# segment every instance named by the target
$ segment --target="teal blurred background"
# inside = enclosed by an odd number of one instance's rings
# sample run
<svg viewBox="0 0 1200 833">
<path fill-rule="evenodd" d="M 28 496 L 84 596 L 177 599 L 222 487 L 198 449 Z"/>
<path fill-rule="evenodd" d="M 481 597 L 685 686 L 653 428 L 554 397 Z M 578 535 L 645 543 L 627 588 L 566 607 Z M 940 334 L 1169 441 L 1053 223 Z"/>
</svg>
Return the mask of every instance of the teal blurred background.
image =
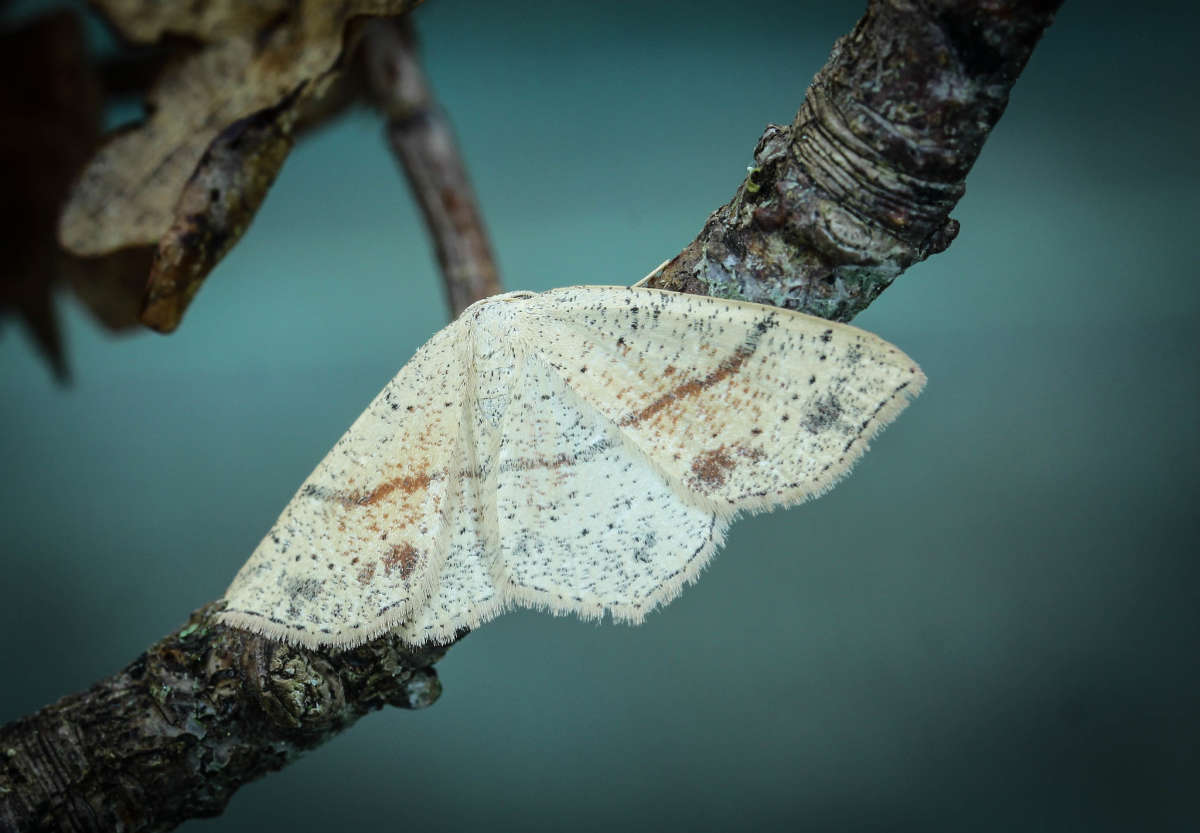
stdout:
<svg viewBox="0 0 1200 833">
<path fill-rule="evenodd" d="M 909 271 L 856 323 L 894 342 L 924 365 L 929 388 L 839 488 L 812 505 L 742 520 L 701 582 L 638 629 L 514 612 L 474 632 L 438 665 L 446 693 L 431 710 L 381 712 L 289 768 L 239 791 L 222 818 L 185 824 L 186 832 L 391 829 L 944 831 L 1200 829 L 1200 639 L 1197 494 L 1200 363 L 1196 246 L 1200 177 L 1194 38 L 1200 15 L 1190 3 L 1067 3 L 1024 72 L 955 212 L 963 231 L 948 251 Z M 0 722 L 15 718 L 118 669 L 223 589 L 301 481 L 375 393 L 447 318 L 429 244 L 373 114 L 361 109 L 299 144 L 246 237 L 211 276 L 176 335 L 109 336 L 70 300 L 63 303 L 74 385 L 59 388 L 17 327 L 6 327 L 0 345 L 0 543 L 4 557 Z M 457 128 L 510 289 L 633 282 L 686 244 L 741 180 L 764 124 L 791 120 L 811 77 L 865 8 L 864 2 L 553 3 L 432 0 L 416 13 L 429 72 Z"/>
</svg>

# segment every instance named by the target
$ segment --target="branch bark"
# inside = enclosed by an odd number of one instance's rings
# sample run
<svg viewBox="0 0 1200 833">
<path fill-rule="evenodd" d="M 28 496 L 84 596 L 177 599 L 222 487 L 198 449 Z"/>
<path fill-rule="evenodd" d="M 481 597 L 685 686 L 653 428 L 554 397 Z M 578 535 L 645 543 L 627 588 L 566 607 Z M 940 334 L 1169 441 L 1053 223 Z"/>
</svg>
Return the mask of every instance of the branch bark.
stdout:
<svg viewBox="0 0 1200 833">
<path fill-rule="evenodd" d="M 648 281 L 653 286 L 776 304 L 845 321 L 867 306 L 904 268 L 949 246 L 958 227 L 948 214 L 963 192 L 963 180 L 1003 110 L 1012 86 L 1061 0 L 874 0 L 852 33 L 838 42 L 790 127 L 769 126 L 755 149 L 756 165 L 731 201 L 712 214 L 698 238 Z M 237 787 L 287 763 L 384 704 L 410 708 L 432 704 L 441 689 L 432 666 L 449 647 L 415 651 L 388 637 L 336 655 L 287 646 L 212 623 L 218 602 L 194 612 L 186 626 L 157 643 L 120 673 L 0 729 L 0 830 L 167 830 L 187 818 L 219 814 Z M 448 283 L 456 311 L 489 287 L 485 277 Z M 458 249 L 438 243 L 442 262 L 478 263 L 482 236 Z M 432 231 L 454 234 L 462 218 L 444 204 L 442 216 L 426 209 Z M 413 155 L 418 192 L 431 160 L 417 153 Z"/>
<path fill-rule="evenodd" d="M 874 0 L 852 32 L 836 42 L 829 60 L 813 81 L 791 126 L 769 125 L 756 145 L 754 166 L 732 200 L 711 214 L 698 238 L 648 280 L 649 286 L 781 306 L 838 321 L 848 321 L 864 309 L 907 267 L 947 248 L 959 231 L 949 213 L 965 191 L 965 178 L 1007 104 L 1009 92 L 1062 0 Z"/>
<path fill-rule="evenodd" d="M 0 829 L 7 831 L 142 831 L 171 829 L 186 819 L 219 815 L 238 786 L 285 765 L 354 723 L 363 715 L 386 705 L 417 709 L 436 701 L 441 689 L 432 666 L 446 649 L 413 650 L 389 638 L 337 655 L 298 651 L 244 631 L 210 624 L 220 602 L 195 611 L 186 625 L 151 647 L 124 670 L 0 730 Z"/>
<path fill-rule="evenodd" d="M 478 206 L 448 120 L 437 102 L 422 69 L 410 17 L 369 19 L 364 25 L 362 55 L 370 85 L 381 108 L 389 117 L 387 132 L 390 145 L 404 170 L 432 237 L 451 309 L 456 315 L 472 303 L 502 291 L 499 274 Z"/>
</svg>

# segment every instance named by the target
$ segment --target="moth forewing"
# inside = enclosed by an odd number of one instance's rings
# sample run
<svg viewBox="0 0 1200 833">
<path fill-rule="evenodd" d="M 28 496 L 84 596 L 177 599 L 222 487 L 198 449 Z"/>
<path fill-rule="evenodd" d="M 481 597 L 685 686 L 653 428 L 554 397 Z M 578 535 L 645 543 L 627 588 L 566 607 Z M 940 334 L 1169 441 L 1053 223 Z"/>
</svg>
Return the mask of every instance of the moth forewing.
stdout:
<svg viewBox="0 0 1200 833">
<path fill-rule="evenodd" d="M 900 412 L 926 381 L 918 367 L 896 347 L 860 329 L 773 307 L 641 288 L 570 287 L 542 293 L 511 293 L 477 303 L 417 352 L 315 470 L 229 588 L 223 621 L 302 645 L 348 647 L 392 629 L 409 643 L 444 643 L 515 605 L 639 622 L 649 610 L 672 599 L 709 562 L 734 514 L 800 502 L 828 490 L 865 451 L 871 438 Z"/>
</svg>

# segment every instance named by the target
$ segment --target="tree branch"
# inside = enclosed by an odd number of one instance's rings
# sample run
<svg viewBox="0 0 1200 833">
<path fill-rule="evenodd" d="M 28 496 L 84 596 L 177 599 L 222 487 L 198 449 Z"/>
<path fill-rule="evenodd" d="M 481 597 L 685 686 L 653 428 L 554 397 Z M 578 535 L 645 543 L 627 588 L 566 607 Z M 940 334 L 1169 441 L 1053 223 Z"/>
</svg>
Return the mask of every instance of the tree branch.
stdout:
<svg viewBox="0 0 1200 833">
<path fill-rule="evenodd" d="M 361 48 L 369 82 L 381 108 L 390 116 L 386 131 L 393 151 L 403 167 L 433 239 L 450 306 L 456 315 L 472 303 L 503 291 L 481 214 L 448 121 L 433 95 L 418 58 L 416 40 L 409 17 L 371 19 L 365 23 Z"/>
<path fill-rule="evenodd" d="M 189 818 L 219 815 L 238 786 L 285 765 L 353 724 L 366 713 L 388 705 L 416 709 L 433 703 L 441 692 L 433 664 L 445 653 L 445 646 L 416 651 L 389 637 L 337 655 L 293 649 L 251 633 L 210 623 L 221 603 L 213 603 L 194 612 L 186 625 L 151 647 L 120 672 L 0 729 L 0 831 L 166 831 Z"/>
<path fill-rule="evenodd" d="M 962 181 L 1003 109 L 1012 86 L 1060 0 L 928 1 L 874 0 L 853 32 L 838 42 L 790 128 L 769 126 L 755 151 L 756 165 L 731 202 L 714 213 L 697 239 L 649 280 L 653 286 L 773 303 L 845 321 L 866 307 L 904 268 L 948 246 L 957 228 L 947 215 L 963 191 Z M 449 647 L 413 651 L 389 636 L 340 655 L 294 648 L 213 623 L 214 603 L 194 613 L 186 626 L 160 641 L 119 674 L 0 729 L 0 830 L 165 830 L 190 817 L 217 815 L 238 786 L 286 764 L 380 706 L 421 707 L 434 701 L 440 689 L 432 666 Z M 428 183 L 453 182 L 444 172 L 425 179 L 427 168 L 448 146 L 431 132 L 411 162 L 432 230 L 461 228 L 461 217 Z M 461 247 L 438 243 L 443 263 L 482 264 L 487 242 L 481 235 Z M 487 290 L 484 276 L 479 283 L 454 278 L 449 287 L 456 310 Z"/>
<path fill-rule="evenodd" d="M 794 122 L 788 127 L 769 125 L 755 148 L 755 164 L 732 200 L 712 214 L 698 238 L 648 280 L 650 286 L 782 306 L 839 321 L 848 321 L 864 309 L 907 267 L 947 248 L 959 231 L 949 213 L 965 191 L 965 178 L 1007 104 L 1009 92 L 1062 0 L 1002 0 L 986 3 L 953 0 L 874 0 L 852 32 L 835 43 L 830 59 L 813 80 Z"/>
</svg>

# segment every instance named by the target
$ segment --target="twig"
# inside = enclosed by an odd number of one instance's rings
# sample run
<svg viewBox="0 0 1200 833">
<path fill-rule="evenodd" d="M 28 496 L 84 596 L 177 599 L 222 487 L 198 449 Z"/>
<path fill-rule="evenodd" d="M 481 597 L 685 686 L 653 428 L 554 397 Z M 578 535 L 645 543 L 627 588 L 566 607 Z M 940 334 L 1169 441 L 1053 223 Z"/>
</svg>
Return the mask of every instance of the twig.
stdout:
<svg viewBox="0 0 1200 833">
<path fill-rule="evenodd" d="M 713 214 L 698 239 L 651 279 L 650 284 L 779 303 L 844 320 L 863 308 L 906 266 L 945 247 L 955 232 L 948 213 L 991 125 L 999 118 L 1018 73 L 1060 2 L 1029 0 L 982 4 L 969 0 L 899 4 L 875 0 L 852 34 L 838 42 L 791 128 L 769 128 L 755 153 L 759 163 L 730 203 Z M 124 671 L 0 730 L 0 830 L 33 830 L 164 830 L 189 817 L 218 814 L 236 787 L 283 765 L 383 704 L 413 707 L 433 702 L 439 689 L 431 666 L 446 649 L 413 652 L 389 637 L 340 655 L 294 648 L 211 623 L 216 604 L 194 613 L 188 625 L 155 645 Z M 487 294 L 480 283 L 462 296 Z"/>
<path fill-rule="evenodd" d="M 474 302 L 500 292 L 502 288 L 486 230 L 447 118 L 434 98 L 418 58 L 415 35 L 409 17 L 371 19 L 364 25 L 362 51 L 370 84 L 380 106 L 389 116 L 387 131 L 392 150 L 402 164 L 433 239 L 450 306 L 456 315 Z"/>
</svg>

